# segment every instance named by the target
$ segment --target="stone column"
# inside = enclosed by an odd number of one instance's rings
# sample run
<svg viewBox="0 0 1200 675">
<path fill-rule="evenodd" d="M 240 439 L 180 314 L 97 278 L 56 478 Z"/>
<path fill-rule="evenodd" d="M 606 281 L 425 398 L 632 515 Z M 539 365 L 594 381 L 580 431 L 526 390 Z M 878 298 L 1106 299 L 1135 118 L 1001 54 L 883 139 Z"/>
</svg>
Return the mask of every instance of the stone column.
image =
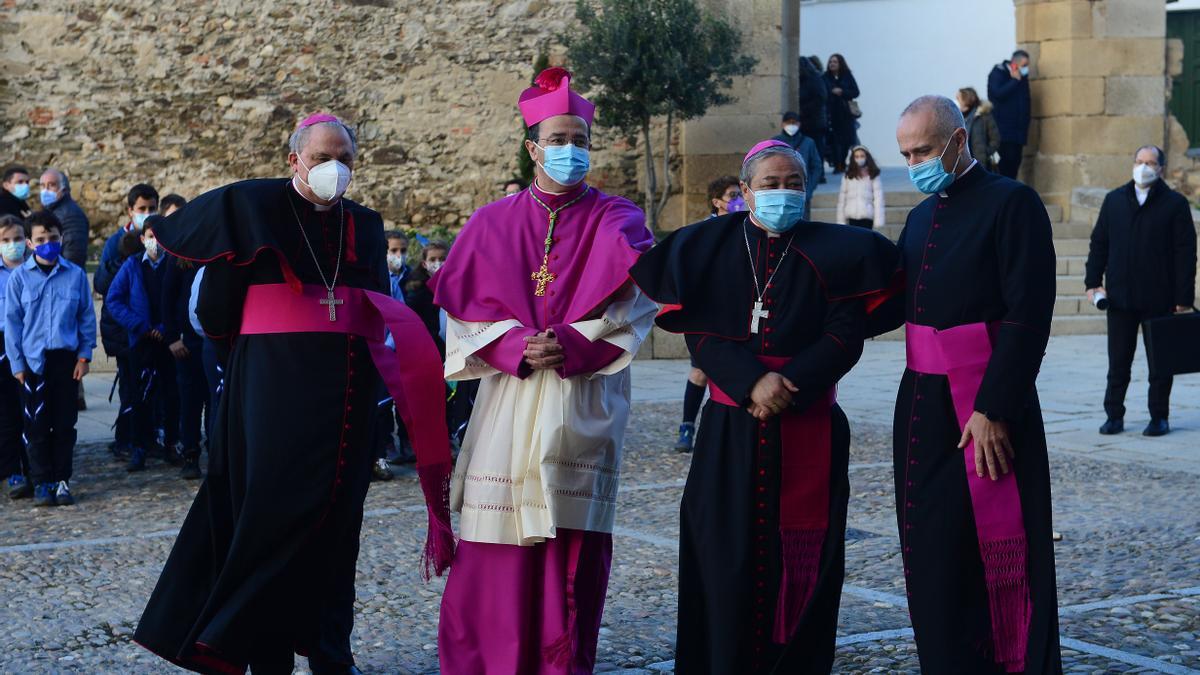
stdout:
<svg viewBox="0 0 1200 675">
<path fill-rule="evenodd" d="M 787 82 L 787 75 L 795 78 L 799 47 L 792 52 L 789 70 L 785 72 L 781 46 L 791 34 L 798 44 L 799 9 L 797 0 L 767 0 L 707 0 L 701 4 L 706 10 L 724 16 L 743 32 L 745 51 L 758 59 L 756 70 L 749 76 L 735 80 L 730 93 L 737 98 L 732 104 L 711 109 L 705 116 L 682 124 L 680 148 L 682 193 L 666 210 L 662 226 L 666 229 L 674 229 L 703 218 L 709 213 L 706 191 L 708 182 L 719 175 L 738 173 L 742 156 L 753 144 L 778 133 L 779 117 L 786 108 L 782 92 L 795 90 L 797 84 Z M 797 24 L 785 32 L 781 20 L 792 4 L 790 15 Z"/>
<path fill-rule="evenodd" d="M 1132 153 L 1139 145 L 1152 144 L 1163 146 L 1168 117 L 1166 108 L 1165 13 L 1162 0 L 1015 0 L 1017 16 L 1017 43 L 1033 56 L 1031 85 L 1033 118 L 1022 176 L 1047 202 L 1060 205 L 1069 219 L 1071 190 L 1079 186 L 1114 187 L 1129 180 Z"/>
</svg>

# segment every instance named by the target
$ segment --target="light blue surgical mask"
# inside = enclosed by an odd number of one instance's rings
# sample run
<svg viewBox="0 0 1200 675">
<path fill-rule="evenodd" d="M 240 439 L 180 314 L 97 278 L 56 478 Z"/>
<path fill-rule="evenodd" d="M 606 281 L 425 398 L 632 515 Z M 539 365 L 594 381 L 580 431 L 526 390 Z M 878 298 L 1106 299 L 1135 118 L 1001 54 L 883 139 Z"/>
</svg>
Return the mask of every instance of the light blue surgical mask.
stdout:
<svg viewBox="0 0 1200 675">
<path fill-rule="evenodd" d="M 137 213 L 133 215 L 132 224 L 135 229 L 140 230 L 144 228 L 145 221 L 154 213 Z"/>
<path fill-rule="evenodd" d="M 40 199 L 41 203 L 44 207 L 48 207 L 58 200 L 58 194 L 51 190 L 43 188 L 40 192 Z"/>
<path fill-rule="evenodd" d="M 755 221 L 769 231 L 777 234 L 789 231 L 803 218 L 807 196 L 803 190 L 778 189 L 753 191 L 755 203 L 753 213 Z"/>
<path fill-rule="evenodd" d="M 1029 74 L 1029 70 L 1030 70 L 1028 65 L 1024 66 L 1019 67 L 1019 73 L 1023 76 L 1028 76 Z"/>
<path fill-rule="evenodd" d="M 28 198 L 30 194 L 30 187 L 28 183 L 19 183 L 14 186 L 11 192 L 15 197 L 21 200 L 24 200 Z"/>
<path fill-rule="evenodd" d="M 544 160 L 539 164 L 550 179 L 561 185 L 568 186 L 576 185 L 585 178 L 590 169 L 590 152 L 586 149 L 569 143 L 562 146 L 536 146 L 544 151 Z"/>
<path fill-rule="evenodd" d="M 960 153 L 953 168 L 947 173 L 943 165 L 943 157 L 953 140 L 953 134 L 940 155 L 915 165 L 908 166 L 911 183 L 921 192 L 927 194 L 935 194 L 944 191 L 955 179 L 955 171 L 961 159 Z"/>
<path fill-rule="evenodd" d="M 12 262 L 23 261 L 26 249 L 26 245 L 24 241 L 13 241 L 9 242 L 0 243 L 0 255 L 6 260 Z"/>
</svg>

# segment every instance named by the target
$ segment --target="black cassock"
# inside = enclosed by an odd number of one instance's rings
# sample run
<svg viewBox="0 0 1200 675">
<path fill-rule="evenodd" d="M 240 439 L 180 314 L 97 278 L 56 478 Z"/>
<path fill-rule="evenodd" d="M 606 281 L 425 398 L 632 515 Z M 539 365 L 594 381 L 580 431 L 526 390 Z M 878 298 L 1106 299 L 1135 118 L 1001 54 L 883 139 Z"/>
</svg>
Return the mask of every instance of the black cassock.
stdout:
<svg viewBox="0 0 1200 675">
<path fill-rule="evenodd" d="M 980 322 L 997 323 L 992 351 L 974 409 L 1008 423 L 1015 452 L 1015 469 L 1028 546 L 1027 569 L 1032 607 L 1026 654 L 1026 673 L 1061 673 L 1047 447 L 1035 382 L 1049 336 L 1055 293 L 1055 259 L 1050 222 L 1038 194 L 1026 186 L 975 166 L 949 186 L 946 197 L 931 196 L 910 212 L 899 242 L 906 279 L 906 294 L 877 313 L 873 332 L 899 326 L 904 321 L 940 329 Z M 920 374 L 906 368 L 899 390 L 894 420 L 894 458 L 897 511 L 910 610 L 922 671 L 930 675 L 1004 672 L 992 662 L 991 619 L 963 452 L 957 448 L 961 433 L 945 375 Z"/>
<path fill-rule="evenodd" d="M 327 280 L 332 277 L 339 249 L 339 207 L 320 213 L 283 179 L 244 181 L 204 194 L 165 220 L 156 233 L 164 248 L 184 258 L 207 262 L 197 313 L 206 332 L 229 347 L 225 384 L 210 445 L 210 470 L 195 499 L 135 633 L 136 641 L 166 659 L 198 672 L 242 672 L 247 665 L 266 671 L 289 667 L 293 653 L 305 654 L 315 664 L 345 667 L 353 663 L 349 639 L 353 621 L 354 581 L 364 501 L 369 481 L 375 401 L 382 384 L 362 337 L 331 333 L 237 335 L 246 291 L 250 284 L 323 283 L 300 229 L 299 218 Z M 343 199 L 345 218 L 342 261 L 336 284 L 388 293 L 382 218 L 375 212 Z"/>
<path fill-rule="evenodd" d="M 790 357 L 780 371 L 800 388 L 793 405 L 801 411 L 820 399 L 856 363 L 862 351 L 868 306 L 885 294 L 896 263 L 896 248 L 878 233 L 840 225 L 802 222 L 785 235 L 770 238 L 741 212 L 704 221 L 674 233 L 640 259 L 630 273 L 646 295 L 667 306 L 656 322 L 668 331 L 684 333 L 694 361 L 729 398 L 747 405 L 753 385 L 768 371 L 758 356 Z M 829 518 L 820 558 L 816 589 L 790 642 L 780 645 L 771 640 L 781 576 L 780 521 L 780 425 L 776 418 L 762 425 L 744 409 L 709 401 L 705 407 L 681 507 L 680 575 L 676 671 L 682 673 L 827 673 L 831 668 L 844 567 L 844 537 L 849 489 L 847 474 L 849 429 L 846 417 L 836 405 L 832 407 Z M 751 312 L 756 295 L 751 254 L 768 313 L 757 333 L 750 333 Z"/>
</svg>

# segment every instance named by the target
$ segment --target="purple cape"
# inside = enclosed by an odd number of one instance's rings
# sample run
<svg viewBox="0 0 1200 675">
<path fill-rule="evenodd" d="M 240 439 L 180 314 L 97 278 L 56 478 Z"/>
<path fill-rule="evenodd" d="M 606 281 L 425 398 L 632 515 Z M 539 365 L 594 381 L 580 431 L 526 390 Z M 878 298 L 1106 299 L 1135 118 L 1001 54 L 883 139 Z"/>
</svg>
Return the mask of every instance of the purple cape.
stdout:
<svg viewBox="0 0 1200 675">
<path fill-rule="evenodd" d="M 629 268 L 654 242 L 641 209 L 625 198 L 607 195 L 592 187 L 587 195 L 559 213 L 547 269 L 557 277 L 547 286 L 546 296 L 535 296 L 532 275 L 541 268 L 550 214 L 532 198 L 531 188 L 478 209 L 459 235 L 444 266 L 431 279 L 436 304 L 457 319 L 476 323 L 517 319 L 523 326 L 542 330 L 556 324 L 572 323 L 588 318 L 629 280 Z M 554 210 L 576 198 L 587 187 L 583 184 L 567 193 L 555 196 L 537 190 L 538 199 Z"/>
</svg>

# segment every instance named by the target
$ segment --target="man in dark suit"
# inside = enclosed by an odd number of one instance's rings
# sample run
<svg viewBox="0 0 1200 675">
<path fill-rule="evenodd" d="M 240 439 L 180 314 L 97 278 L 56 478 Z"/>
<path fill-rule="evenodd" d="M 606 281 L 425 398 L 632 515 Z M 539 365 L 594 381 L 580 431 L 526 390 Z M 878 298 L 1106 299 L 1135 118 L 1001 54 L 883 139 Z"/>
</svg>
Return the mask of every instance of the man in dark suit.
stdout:
<svg viewBox="0 0 1200 675">
<path fill-rule="evenodd" d="M 988 98 L 994 107 L 993 116 L 1000 131 L 1001 143 L 999 148 L 1000 160 L 996 171 L 1004 176 L 1016 179 L 1022 160 L 1023 147 L 1026 143 L 1031 116 L 1031 97 L 1029 81 L 1030 55 L 1022 50 L 1016 50 L 1010 59 L 996 65 L 988 75 Z"/>
<path fill-rule="evenodd" d="M 1161 180 L 1166 158 L 1160 147 L 1143 145 L 1135 154 L 1133 180 L 1107 194 L 1091 237 L 1085 280 L 1089 300 L 1100 306 L 1106 298 L 1109 366 L 1104 405 L 1107 419 L 1100 429 L 1101 435 L 1123 432 L 1124 403 L 1139 325 L 1147 319 L 1191 310 L 1195 299 L 1196 233 L 1187 199 Z M 1169 432 L 1168 417 L 1172 378 L 1151 371 L 1149 375 L 1149 409 L 1151 420 L 1143 432 L 1147 436 L 1161 436 Z"/>
</svg>

